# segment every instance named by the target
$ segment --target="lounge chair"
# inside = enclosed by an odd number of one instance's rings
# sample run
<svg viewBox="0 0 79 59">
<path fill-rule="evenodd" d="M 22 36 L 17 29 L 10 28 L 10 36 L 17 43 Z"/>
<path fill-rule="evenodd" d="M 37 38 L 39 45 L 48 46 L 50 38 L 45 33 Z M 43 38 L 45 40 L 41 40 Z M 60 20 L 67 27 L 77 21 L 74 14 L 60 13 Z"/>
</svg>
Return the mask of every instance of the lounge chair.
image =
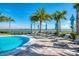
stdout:
<svg viewBox="0 0 79 59">
<path fill-rule="evenodd" d="M 67 43 L 63 42 L 55 42 L 54 45 L 55 48 L 67 48 L 68 47 Z"/>
<path fill-rule="evenodd" d="M 31 34 L 34 38 L 39 39 L 43 39 L 44 38 L 44 34 L 43 33 L 39 33 L 37 30 L 36 32 L 32 32 L 32 34 Z"/>
<path fill-rule="evenodd" d="M 70 36 L 70 34 L 67 34 L 63 37 L 66 39 L 68 39 Z"/>
<path fill-rule="evenodd" d="M 34 30 L 31 34 L 32 36 L 36 36 L 34 35 L 36 34 Z"/>
<path fill-rule="evenodd" d="M 72 49 L 66 49 L 62 52 L 72 56 L 79 56 L 79 54 L 76 50 Z"/>
<path fill-rule="evenodd" d="M 76 38 L 72 43 L 72 44 L 76 44 L 79 43 L 79 38 Z"/>
<path fill-rule="evenodd" d="M 70 35 L 71 34 L 67 34 L 63 37 L 56 37 L 55 39 L 61 40 L 68 39 L 69 39 Z"/>
</svg>

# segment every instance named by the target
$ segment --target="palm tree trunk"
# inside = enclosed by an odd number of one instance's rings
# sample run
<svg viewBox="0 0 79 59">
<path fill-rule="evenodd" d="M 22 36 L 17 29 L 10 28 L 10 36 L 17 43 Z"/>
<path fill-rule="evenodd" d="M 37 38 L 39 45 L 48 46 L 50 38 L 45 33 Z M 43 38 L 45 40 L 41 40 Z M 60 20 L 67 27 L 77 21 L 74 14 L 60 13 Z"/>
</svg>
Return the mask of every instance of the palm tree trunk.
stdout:
<svg viewBox="0 0 79 59">
<path fill-rule="evenodd" d="M 61 22 L 59 22 L 58 29 L 59 27 L 59 32 L 61 32 Z"/>
<path fill-rule="evenodd" d="M 34 24 L 34 33 L 35 31 L 35 22 Z"/>
<path fill-rule="evenodd" d="M 11 33 L 11 21 L 9 21 L 9 33 Z"/>
<path fill-rule="evenodd" d="M 40 34 L 42 31 L 42 21 L 40 19 Z"/>
<path fill-rule="evenodd" d="M 56 28 L 57 26 L 56 30 L 57 34 L 59 31 L 58 24 L 58 20 L 56 23 Z"/>
<path fill-rule="evenodd" d="M 78 33 L 78 11 L 76 9 L 76 33 Z"/>
<path fill-rule="evenodd" d="M 32 22 L 31 24 L 31 34 L 32 32 Z"/>
<path fill-rule="evenodd" d="M 79 11 L 77 11 L 76 20 L 76 31 L 78 35 L 79 33 Z"/>
</svg>

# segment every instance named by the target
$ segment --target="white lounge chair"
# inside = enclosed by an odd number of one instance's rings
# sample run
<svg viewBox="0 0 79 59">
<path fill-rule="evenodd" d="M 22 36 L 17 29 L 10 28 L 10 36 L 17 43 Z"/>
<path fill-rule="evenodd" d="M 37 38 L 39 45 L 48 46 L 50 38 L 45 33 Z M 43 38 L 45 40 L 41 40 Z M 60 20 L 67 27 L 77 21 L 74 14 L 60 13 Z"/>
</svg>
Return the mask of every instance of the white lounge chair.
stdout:
<svg viewBox="0 0 79 59">
<path fill-rule="evenodd" d="M 61 42 L 55 42 L 54 45 L 55 48 L 67 48 L 68 47 L 67 43 Z"/>
<path fill-rule="evenodd" d="M 57 37 L 54 39 L 60 40 L 69 39 L 70 34 L 67 34 L 63 37 Z"/>
<path fill-rule="evenodd" d="M 70 36 L 70 34 L 66 34 L 64 37 L 64 39 L 68 39 Z"/>
<path fill-rule="evenodd" d="M 77 38 L 73 41 L 75 42 L 79 42 L 79 38 Z"/>
<path fill-rule="evenodd" d="M 79 38 L 77 38 L 72 42 L 75 44 L 79 43 Z"/>
<path fill-rule="evenodd" d="M 69 55 L 74 56 L 78 56 L 79 54 L 76 50 L 68 49 L 64 49 L 64 51 L 63 52 Z"/>
</svg>

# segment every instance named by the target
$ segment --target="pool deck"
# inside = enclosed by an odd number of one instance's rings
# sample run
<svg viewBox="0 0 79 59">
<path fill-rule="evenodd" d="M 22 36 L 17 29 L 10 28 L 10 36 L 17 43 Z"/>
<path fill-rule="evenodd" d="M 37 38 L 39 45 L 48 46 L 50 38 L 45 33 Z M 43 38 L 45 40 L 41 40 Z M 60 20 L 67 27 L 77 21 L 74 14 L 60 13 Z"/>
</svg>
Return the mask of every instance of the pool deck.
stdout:
<svg viewBox="0 0 79 59">
<path fill-rule="evenodd" d="M 59 40 L 56 42 L 54 42 L 53 40 L 55 39 L 52 38 L 48 39 L 50 38 L 42 37 L 44 38 L 39 39 L 41 38 L 34 38 L 37 39 L 33 42 L 32 43 L 32 44 L 25 46 L 24 46 L 19 49 L 20 51 L 18 53 L 14 54 L 10 54 L 7 56 L 78 56 L 79 54 L 79 52 L 78 52 L 73 49 L 78 48 L 79 48 L 79 45 L 73 44 L 71 44 L 71 41 L 67 40 Z M 57 42 L 64 42 L 68 44 L 67 45 L 70 47 L 66 48 L 61 47 L 57 48 L 59 47 L 54 47 L 54 43 L 58 43 Z M 33 38 L 35 37 L 31 36 L 29 37 L 33 37 Z"/>
<path fill-rule="evenodd" d="M 26 46 L 20 49 L 22 50 L 18 53 L 14 55 L 17 56 L 74 56 L 79 55 L 79 53 L 73 50 L 75 48 L 79 48 L 79 45 L 69 43 L 72 41 L 66 40 L 60 40 L 56 41 L 58 42 L 62 41 L 60 42 L 66 42 L 68 44 L 69 48 L 60 48 L 56 47 L 58 48 L 54 47 L 54 43 L 56 42 L 52 41 L 55 39 L 49 39 L 45 37 L 43 39 L 41 38 L 42 39 L 39 38 L 34 41 L 36 42 L 34 42 L 30 45 L 26 47 Z"/>
</svg>

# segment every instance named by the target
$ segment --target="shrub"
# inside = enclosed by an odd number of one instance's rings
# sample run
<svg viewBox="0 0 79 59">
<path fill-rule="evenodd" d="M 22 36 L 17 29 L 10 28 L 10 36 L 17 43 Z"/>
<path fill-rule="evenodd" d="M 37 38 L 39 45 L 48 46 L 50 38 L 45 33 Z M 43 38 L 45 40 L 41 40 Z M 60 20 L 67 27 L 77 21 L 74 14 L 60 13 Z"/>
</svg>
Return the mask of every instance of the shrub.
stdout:
<svg viewBox="0 0 79 59">
<path fill-rule="evenodd" d="M 65 33 L 62 33 L 58 36 L 63 37 L 65 36 Z"/>
<path fill-rule="evenodd" d="M 53 34 L 58 36 L 59 32 L 56 32 Z"/>
<path fill-rule="evenodd" d="M 77 34 L 73 32 L 71 32 L 70 35 L 71 37 L 70 38 L 74 40 L 77 38 Z"/>
<path fill-rule="evenodd" d="M 6 31 L 0 31 L 0 33 L 9 33 Z"/>
</svg>

